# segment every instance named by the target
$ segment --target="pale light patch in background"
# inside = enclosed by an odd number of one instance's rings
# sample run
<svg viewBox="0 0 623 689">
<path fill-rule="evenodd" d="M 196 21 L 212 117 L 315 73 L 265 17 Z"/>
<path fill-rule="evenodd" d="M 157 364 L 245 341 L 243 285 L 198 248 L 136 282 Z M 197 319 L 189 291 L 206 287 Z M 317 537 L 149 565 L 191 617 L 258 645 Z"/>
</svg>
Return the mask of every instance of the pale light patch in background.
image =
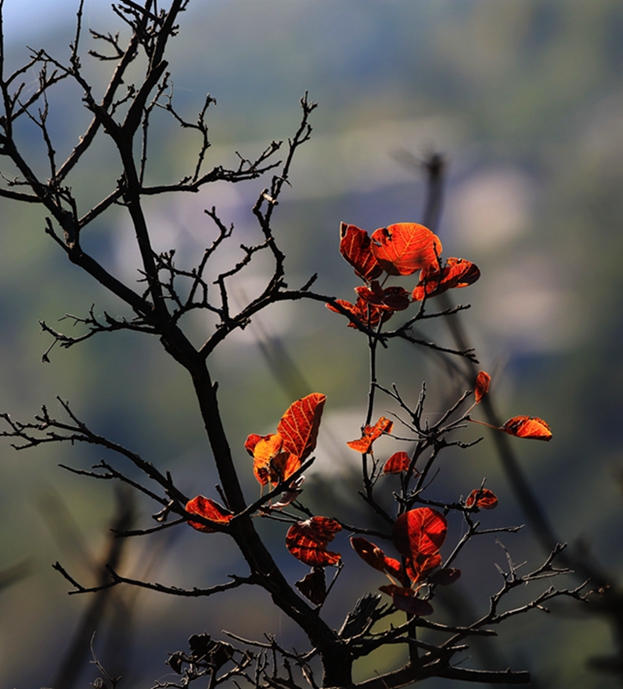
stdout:
<svg viewBox="0 0 623 689">
<path fill-rule="evenodd" d="M 413 171 L 402 166 L 393 158 L 392 153 L 401 150 L 421 152 L 440 149 L 446 150 L 455 148 L 462 137 L 462 128 L 458 119 L 440 116 L 379 121 L 371 127 L 354 127 L 345 131 L 328 134 L 314 132 L 312 142 L 301 148 L 291 177 L 292 188 L 288 190 L 288 200 L 301 200 L 339 196 L 351 192 L 363 193 L 403 183 L 413 184 Z M 266 143 L 229 143 L 226 149 L 216 145 L 211 148 L 211 155 L 216 159 L 223 159 L 232 150 L 261 150 Z"/>
<path fill-rule="evenodd" d="M 545 258 L 538 255 L 528 255 L 509 266 L 499 266 L 498 270 L 488 274 L 487 289 L 480 291 L 478 314 L 485 319 L 482 326 L 507 348 L 512 351 L 533 352 L 559 351 L 576 345 L 582 332 L 582 322 L 574 306 L 572 293 L 562 285 L 557 284 L 555 267 Z"/>
<path fill-rule="evenodd" d="M 448 194 L 445 222 L 461 244 L 474 250 L 491 252 L 495 251 L 508 242 L 522 235 L 530 228 L 534 198 L 534 186 L 532 180 L 518 169 L 512 168 L 498 168 L 485 171 L 472 175 L 457 189 Z"/>
</svg>

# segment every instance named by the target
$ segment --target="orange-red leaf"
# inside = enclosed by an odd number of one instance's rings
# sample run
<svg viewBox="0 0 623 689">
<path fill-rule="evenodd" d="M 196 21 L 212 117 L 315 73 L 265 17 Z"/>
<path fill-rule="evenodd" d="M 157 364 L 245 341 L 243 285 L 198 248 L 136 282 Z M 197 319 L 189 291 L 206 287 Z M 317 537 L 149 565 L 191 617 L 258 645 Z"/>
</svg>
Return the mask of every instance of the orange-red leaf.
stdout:
<svg viewBox="0 0 623 689">
<path fill-rule="evenodd" d="M 467 498 L 465 502 L 466 507 L 470 508 L 475 507 L 479 509 L 492 509 L 496 507 L 498 503 L 498 498 L 490 489 L 484 488 L 473 490 Z"/>
<path fill-rule="evenodd" d="M 445 517 L 439 512 L 429 507 L 420 507 L 409 511 L 401 515 L 395 522 L 392 537 L 393 542 L 397 550 L 403 555 L 417 561 L 418 555 L 428 556 L 436 554 L 446 538 L 447 524 Z"/>
<path fill-rule="evenodd" d="M 279 423 L 277 429 L 278 434 L 283 438 L 283 449 L 295 455 L 302 461 L 312 452 L 315 447 L 322 413 L 326 396 L 320 393 L 313 393 L 296 401 L 286 410 Z"/>
<path fill-rule="evenodd" d="M 347 442 L 347 445 L 352 449 L 363 454 L 369 453 L 373 442 L 384 433 L 390 433 L 393 427 L 393 422 L 384 417 L 380 417 L 374 426 L 366 426 L 360 439 Z"/>
<path fill-rule="evenodd" d="M 432 614 L 433 610 L 432 606 L 429 602 L 417 597 L 417 593 L 413 590 L 409 588 L 401 587 L 394 585 L 385 585 L 378 588 L 379 590 L 392 596 L 394 606 L 398 609 L 415 616 L 422 616 Z"/>
<path fill-rule="evenodd" d="M 550 428 L 544 420 L 537 417 L 523 416 L 515 416 L 505 422 L 499 429 L 511 435 L 521 438 L 535 439 L 545 441 L 549 441 L 552 437 L 552 433 Z"/>
<path fill-rule="evenodd" d="M 438 551 L 432 554 L 426 555 L 420 553 L 414 558 L 407 558 L 406 563 L 406 573 L 413 582 L 417 582 L 427 577 L 428 573 L 440 565 L 442 561 L 441 555 Z"/>
<path fill-rule="evenodd" d="M 377 281 L 373 281 L 371 288 L 364 286 L 355 287 L 355 291 L 359 297 L 366 303 L 386 311 L 397 311 L 404 310 L 409 307 L 411 300 L 409 294 L 403 287 L 397 286 L 390 286 L 383 289 Z"/>
<path fill-rule="evenodd" d="M 252 456 L 254 455 L 254 451 L 257 444 L 260 440 L 264 440 L 269 438 L 272 434 L 267 435 L 263 436 L 256 434 L 250 434 L 247 438 L 244 445 L 248 453 Z"/>
<path fill-rule="evenodd" d="M 283 439 L 279 433 L 259 437 L 253 446 L 253 471 L 256 478 L 262 486 L 268 483 L 279 482 L 273 480 L 275 477 L 272 468 L 272 464 L 276 457 L 282 453 Z"/>
<path fill-rule="evenodd" d="M 478 280 L 480 276 L 480 271 L 476 265 L 465 259 L 449 257 L 441 271 L 437 270 L 429 271 L 423 269 L 418 284 L 413 290 L 412 297 L 414 301 L 419 301 L 425 297 L 431 297 L 436 296 L 452 288 L 462 288 L 472 284 Z"/>
<path fill-rule="evenodd" d="M 477 375 L 474 392 L 475 400 L 476 403 L 479 403 L 485 395 L 489 392 L 491 377 L 489 374 L 484 371 L 480 371 Z"/>
<path fill-rule="evenodd" d="M 376 569 L 391 575 L 401 582 L 404 578 L 401 563 L 394 558 L 387 557 L 381 549 L 373 543 L 362 537 L 351 537 L 350 541 L 353 548 L 361 558 L 371 566 Z"/>
<path fill-rule="evenodd" d="M 327 565 L 335 565 L 340 561 L 341 555 L 327 550 L 326 546 L 342 528 L 338 522 L 328 517 L 315 516 L 305 521 L 299 522 L 290 527 L 286 535 L 286 546 L 290 553 L 302 562 L 313 567 L 323 567 Z"/>
<path fill-rule="evenodd" d="M 388 458 L 383 467 L 383 474 L 397 474 L 408 470 L 410 463 L 410 457 L 406 452 L 402 451 L 395 453 Z"/>
<path fill-rule="evenodd" d="M 222 524 L 225 524 L 231 520 L 234 515 L 216 502 L 201 495 L 198 495 L 187 503 L 185 507 L 186 511 L 190 513 L 199 515 L 211 521 Z M 212 533 L 217 530 L 202 523 L 188 520 L 188 524 L 197 530 L 208 533 Z"/>
<path fill-rule="evenodd" d="M 368 282 L 381 275 L 383 270 L 372 252 L 370 237 L 366 231 L 359 228 L 354 225 L 349 225 L 342 222 L 340 226 L 340 252 L 345 259 L 354 269 L 356 274 Z"/>
<path fill-rule="evenodd" d="M 352 304 L 346 300 L 336 299 L 335 301 L 341 306 L 369 328 L 375 328 L 381 320 L 386 321 L 393 315 L 393 311 L 384 310 L 366 301 L 359 296 L 356 303 Z M 333 305 L 327 302 L 326 307 L 337 313 L 341 312 Z M 353 322 L 349 320 L 348 327 L 357 329 L 359 327 Z"/>
<path fill-rule="evenodd" d="M 415 223 L 397 223 L 376 230 L 371 236 L 373 254 L 384 270 L 391 275 L 409 275 L 423 268 L 433 272 L 438 271 L 439 256 L 442 250 L 442 246 L 438 237 L 425 226 Z"/>
</svg>

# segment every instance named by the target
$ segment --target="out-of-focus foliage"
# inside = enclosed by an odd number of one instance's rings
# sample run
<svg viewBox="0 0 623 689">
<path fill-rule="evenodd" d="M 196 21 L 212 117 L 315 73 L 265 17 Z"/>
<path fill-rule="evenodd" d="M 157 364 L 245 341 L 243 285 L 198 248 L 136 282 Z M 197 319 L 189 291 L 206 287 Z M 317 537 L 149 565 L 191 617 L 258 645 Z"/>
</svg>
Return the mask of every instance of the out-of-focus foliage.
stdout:
<svg viewBox="0 0 623 689">
<path fill-rule="evenodd" d="M 313 120 L 315 134 L 294 162 L 293 187 L 275 215 L 291 271 L 303 281 L 317 271 L 321 290 L 351 301 L 357 281 L 338 253 L 339 223 L 344 221 L 372 231 L 390 222 L 421 222 L 424 191 L 412 157 L 440 149 L 450 162 L 445 211 L 439 231 L 447 255 L 468 256 L 482 269 L 480 281 L 454 298 L 475 304 L 464 318 L 501 410 L 526 410 L 548 419 L 556 436 L 550 444 L 522 443 L 520 459 L 562 539 L 583 538 L 601 563 L 623 577 L 620 543 L 623 457 L 623 426 L 619 421 L 623 384 L 621 282 L 623 195 L 623 7 L 616 1 L 445 0 L 441 2 L 334 0 L 203 0 L 190 3 L 171 57 L 175 102 L 189 116 L 200 109 L 206 91 L 219 101 L 210 111 L 210 164 L 234 161 L 236 150 L 251 157 L 272 139 L 286 138 L 296 127 L 298 100 L 306 89 L 320 106 Z M 63 259 L 45 233 L 37 210 L 3 201 L 0 264 L 0 407 L 21 419 L 62 395 L 96 429 L 170 467 L 190 495 L 210 489 L 216 480 L 208 465 L 202 430 L 184 378 L 150 338 L 103 335 L 69 351 L 53 350 L 49 366 L 38 362 L 50 341 L 39 335 L 38 318 L 51 323 L 67 314 L 119 307 Z M 48 686 L 88 599 L 65 596 L 67 585 L 49 566 L 58 559 L 88 578 L 85 556 L 99 557 L 114 502 L 109 486 L 71 476 L 56 467 L 59 462 L 85 468 L 101 457 L 65 447 L 18 454 L 5 445 L 0 466 L 0 570 L 28 558 L 31 576 L 0 592 L 0 686 Z M 243 441 L 250 432 L 270 432 L 288 403 L 315 389 L 328 394 L 314 473 L 334 471 L 347 487 L 318 495 L 318 502 L 342 499 L 345 510 L 356 508 L 348 466 L 356 461 L 344 442 L 360 433 L 368 374 L 366 348 L 360 333 L 350 331 L 320 304 L 286 305 L 235 336 L 218 357 L 217 379 L 238 464 L 248 463 L 248 495 L 257 490 Z M 259 638 L 266 626 L 279 629 L 280 621 L 268 601 L 240 590 L 215 605 L 131 592 L 122 603 L 134 612 L 127 642 L 126 686 L 143 686 L 166 673 L 165 654 L 182 648 L 191 632 L 245 629 L 245 636 Z M 530 668 L 547 687 L 611 686 L 585 669 L 587 657 L 609 651 L 608 628 L 597 621 L 527 618 L 503 633 L 504 660 Z M 230 257 L 255 227 L 250 208 L 262 181 L 244 187 L 220 185 L 149 209 L 157 250 L 176 248 L 180 262 L 211 241 L 213 230 L 202 210 L 216 204 L 223 220 L 237 224 Z M 208 545 L 189 528 L 132 546 L 125 567 L 147 578 L 190 587 L 237 570 L 224 538 L 214 533 Z M 466 495 L 484 476 L 500 501 L 495 514 L 506 523 L 523 522 L 492 451 L 482 445 L 448 464 L 446 478 Z M 437 357 L 401 344 L 384 357 L 380 375 L 414 400 L 425 377 L 432 391 L 441 380 Z M 162 113 L 153 140 L 150 175 L 155 181 L 178 177 L 196 143 Z M 122 277 L 136 277 L 133 242 L 120 213 L 110 213 L 85 239 Z M 8 38 L 9 48 L 24 56 L 26 44 L 64 54 L 73 35 L 73 13 L 59 4 L 56 23 Z M 58 146 L 70 150 L 87 115 L 65 105 L 71 95 L 63 85 L 51 106 Z M 89 199 L 104 179 L 115 180 L 114 157 L 102 146 L 71 184 Z M 93 0 L 85 6 L 88 25 L 101 31 L 114 28 L 105 2 Z M 538 554 L 527 533 L 504 541 L 518 561 Z M 464 589 L 484 591 L 475 606 L 486 603 L 486 586 L 497 576 L 492 567 Z M 258 287 L 260 273 L 240 283 L 237 297 L 243 302 Z M 176 557 L 183 547 L 194 552 L 193 562 Z M 448 332 L 438 327 L 428 331 L 443 340 Z M 292 581 L 303 570 L 292 561 Z M 284 535 L 275 527 L 277 552 Z"/>
</svg>

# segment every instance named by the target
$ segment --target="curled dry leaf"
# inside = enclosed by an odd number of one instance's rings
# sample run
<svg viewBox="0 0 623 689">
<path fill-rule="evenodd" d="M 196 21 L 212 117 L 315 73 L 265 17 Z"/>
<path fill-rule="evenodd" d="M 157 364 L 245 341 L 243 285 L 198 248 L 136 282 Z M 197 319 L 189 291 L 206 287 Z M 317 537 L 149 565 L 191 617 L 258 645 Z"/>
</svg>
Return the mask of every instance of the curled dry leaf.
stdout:
<svg viewBox="0 0 623 689">
<path fill-rule="evenodd" d="M 447 531 L 447 523 L 445 518 L 440 512 L 428 507 L 420 507 L 409 511 L 401 515 L 395 522 L 392 537 L 393 542 L 398 552 L 416 562 L 419 555 L 428 556 L 436 554 L 445 540 Z"/>
<path fill-rule="evenodd" d="M 391 275 L 410 275 L 420 269 L 425 269 L 433 273 L 439 271 L 439 256 L 442 250 L 442 246 L 438 237 L 430 230 L 424 226 L 416 223 L 397 223 L 376 230 L 371 236 L 373 254 L 384 270 Z"/>
<path fill-rule="evenodd" d="M 499 429 L 511 435 L 521 438 L 535 439 L 545 441 L 549 441 L 552 437 L 552 433 L 550 428 L 544 420 L 537 417 L 523 416 L 515 416 L 506 421 Z"/>
<path fill-rule="evenodd" d="M 342 555 L 326 550 L 327 545 L 342 528 L 338 522 L 330 518 L 320 516 L 316 516 L 307 520 L 297 523 L 290 527 L 286 535 L 286 546 L 290 553 L 302 562 L 313 567 L 321 567 L 338 564 Z"/>
<path fill-rule="evenodd" d="M 485 509 L 492 509 L 496 507 L 498 503 L 498 498 L 490 489 L 484 488 L 473 490 L 467 498 L 465 502 L 466 507 L 470 508 Z"/>
<path fill-rule="evenodd" d="M 391 595 L 395 607 L 411 615 L 418 616 L 431 615 L 434 611 L 432 605 L 427 601 L 417 597 L 417 593 L 413 590 L 409 588 L 392 585 L 379 586 L 379 590 Z"/>
<path fill-rule="evenodd" d="M 371 449 L 373 442 L 384 433 L 390 433 L 393 427 L 393 421 L 381 416 L 374 426 L 366 426 L 360 439 L 347 442 L 347 445 L 352 449 L 363 454 L 369 453 Z"/>
<path fill-rule="evenodd" d="M 211 521 L 221 524 L 225 524 L 229 522 L 234 515 L 225 508 L 213 500 L 200 495 L 198 495 L 187 503 L 185 507 L 186 511 L 190 513 L 199 515 Z M 217 530 L 203 523 L 192 521 L 188 521 L 189 525 L 197 530 L 207 533 L 212 533 Z"/>
<path fill-rule="evenodd" d="M 477 374 L 474 391 L 475 402 L 479 403 L 483 398 L 489 392 L 491 377 L 489 374 L 484 371 L 481 371 Z"/>
<path fill-rule="evenodd" d="M 395 453 L 388 458 L 383 467 L 383 474 L 397 474 L 402 472 L 406 472 L 409 468 L 410 462 L 410 457 L 406 452 L 402 451 Z"/>
<path fill-rule="evenodd" d="M 414 301 L 421 301 L 425 297 L 430 298 L 438 295 L 450 289 L 467 287 L 477 281 L 481 275 L 477 266 L 466 259 L 449 257 L 442 269 L 431 272 L 423 269 L 418 284 L 413 290 L 412 297 Z"/>
</svg>

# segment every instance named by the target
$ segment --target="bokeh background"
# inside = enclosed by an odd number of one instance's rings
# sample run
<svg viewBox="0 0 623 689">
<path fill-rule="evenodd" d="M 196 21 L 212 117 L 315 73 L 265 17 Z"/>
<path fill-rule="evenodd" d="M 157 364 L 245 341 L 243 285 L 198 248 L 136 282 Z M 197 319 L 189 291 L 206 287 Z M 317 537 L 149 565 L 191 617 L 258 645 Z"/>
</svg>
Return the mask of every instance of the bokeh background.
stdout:
<svg viewBox="0 0 623 689">
<path fill-rule="evenodd" d="M 561 540 L 582 543 L 613 578 L 623 577 L 622 521 L 623 423 L 621 419 L 622 360 L 623 5 L 615 0 L 227 0 L 191 1 L 170 54 L 176 108 L 192 119 L 209 91 L 219 102 L 209 110 L 211 142 L 208 165 L 235 165 L 235 150 L 248 157 L 295 132 L 300 117 L 298 101 L 306 90 L 319 105 L 313 116 L 314 135 L 296 157 L 291 184 L 276 212 L 275 230 L 288 256 L 289 282 L 293 287 L 318 272 L 317 290 L 350 300 L 357 279 L 338 255 L 338 227 L 341 220 L 372 230 L 396 221 L 421 221 L 425 194 L 424 175 L 412 162 L 440 151 L 449 165 L 440 233 L 446 254 L 468 258 L 481 267 L 482 280 L 452 298 L 473 304 L 460 318 L 484 368 L 493 374 L 496 405 L 504 417 L 525 413 L 547 418 L 555 434 L 551 444 L 517 443 L 520 464 Z M 105 334 L 70 350 L 52 349 L 48 365 L 40 361 L 50 342 L 37 321 L 74 331 L 64 314 L 125 313 L 123 308 L 70 264 L 47 236 L 38 209 L 0 201 L 0 409 L 25 422 L 44 404 L 59 414 L 58 394 L 96 431 L 132 448 L 174 475 L 186 493 L 213 495 L 215 480 L 189 382 L 149 337 Z M 55 687 L 90 602 L 87 597 L 67 596 L 68 585 L 50 566 L 57 560 L 88 584 L 108 545 L 108 530 L 117 506 L 113 486 L 66 473 L 58 463 L 85 469 L 104 456 L 87 448 L 45 447 L 19 452 L 2 445 L 0 468 L 0 686 L 20 689 Z M 219 350 L 214 361 L 226 421 L 249 496 L 256 490 L 242 444 L 248 432 L 269 433 L 289 403 L 311 389 L 328 395 L 317 462 L 307 481 L 313 506 L 348 516 L 357 515 L 355 460 L 343 443 L 357 436 L 365 408 L 367 349 L 365 340 L 317 302 L 276 306 Z M 265 630 L 296 643 L 285 621 L 263 596 L 239 588 L 219 600 L 184 600 L 131 589 L 113 597 L 95 639 L 97 654 L 112 673 L 125 675 L 120 687 L 146 687 L 173 677 L 164 662 L 168 652 L 185 649 L 189 634 L 226 629 L 257 640 Z M 533 613 L 508 624 L 493 655 L 499 666 L 531 669 L 537 687 L 616 687 L 616 680 L 590 670 L 589 659 L 614 653 L 610 624 L 571 606 L 555 606 L 552 615 Z M 237 246 L 258 236 L 251 208 L 265 181 L 215 186 L 194 195 L 164 198 L 147 205 L 157 250 L 177 249 L 179 263 L 193 264 L 215 233 L 203 209 L 215 205 L 224 221 L 236 223 L 236 235 L 219 259 L 225 267 L 238 258 Z M 206 586 L 245 571 L 224 538 L 181 528 L 125 546 L 123 572 L 171 585 Z M 73 35 L 77 0 L 4 0 L 8 67 L 27 59 L 29 45 L 65 58 Z M 448 455 L 432 491 L 452 500 L 486 482 L 500 497 L 500 507 L 482 518 L 490 526 L 526 523 L 488 439 L 470 451 Z M 413 402 L 426 379 L 431 419 L 443 409 L 446 374 L 438 358 L 423 350 L 398 344 L 382 355 L 381 376 Z M 129 225 L 120 211 L 110 211 L 88 232 L 87 247 L 128 282 L 139 278 Z M 191 169 L 197 141 L 163 114 L 155 122 L 149 179 L 172 181 Z M 504 552 L 491 540 L 463 557 L 462 602 L 481 610 L 498 583 L 494 563 L 505 564 Z M 77 91 L 63 84 L 49 103 L 58 155 L 70 151 L 88 118 Z M 86 209 L 119 175 L 104 138 L 71 183 Z M 362 589 L 356 591 L 347 568 L 326 611 L 337 627 L 360 593 L 383 583 L 353 560 L 344 537 L 338 544 Z M 104 0 L 85 0 L 85 28 L 128 33 Z M 543 555 L 529 530 L 501 538 L 517 562 L 538 563 Z M 264 528 L 293 582 L 306 572 L 283 548 L 283 528 Z M 234 296 L 241 303 L 257 290 L 267 270 L 259 262 L 238 282 Z M 43 175 L 45 162 L 35 131 L 24 126 L 25 146 Z M 151 505 L 135 503 L 136 525 L 151 526 Z M 91 65 L 85 54 L 84 65 L 101 89 L 108 65 Z M 97 673 L 87 661 L 72 686 L 86 687 Z M 198 343 L 211 324 L 198 318 L 188 323 Z M 449 345 L 448 331 L 437 326 L 422 331 Z M 395 659 L 388 654 L 372 660 L 381 672 Z M 37 74 L 25 74 L 26 90 L 35 87 Z M 465 662 L 478 666 L 478 653 Z"/>
</svg>

